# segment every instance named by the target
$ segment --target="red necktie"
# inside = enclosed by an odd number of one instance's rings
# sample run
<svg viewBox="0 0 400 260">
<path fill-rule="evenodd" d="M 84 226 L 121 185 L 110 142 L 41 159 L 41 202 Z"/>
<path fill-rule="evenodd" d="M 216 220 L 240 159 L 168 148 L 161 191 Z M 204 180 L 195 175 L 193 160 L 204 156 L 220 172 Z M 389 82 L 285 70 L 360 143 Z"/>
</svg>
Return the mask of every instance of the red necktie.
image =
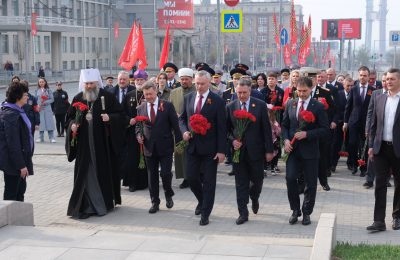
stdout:
<svg viewBox="0 0 400 260">
<path fill-rule="evenodd" d="M 195 113 L 198 114 L 200 113 L 202 106 L 202 101 L 203 97 L 204 96 L 200 95 L 198 102 L 196 106 L 196 108 Z"/>
<path fill-rule="evenodd" d="M 298 116 L 297 117 L 299 121 L 301 118 L 300 114 L 301 114 L 302 111 L 304 111 L 304 107 L 303 104 L 304 106 L 304 101 L 300 101 L 301 104 L 298 112 Z"/>
<path fill-rule="evenodd" d="M 151 102 L 150 115 L 151 119 L 151 123 L 154 124 L 156 115 L 155 112 L 154 108 L 154 104 L 152 103 Z"/>
<path fill-rule="evenodd" d="M 246 102 L 242 102 L 242 110 L 247 111 L 246 104 Z"/>
</svg>

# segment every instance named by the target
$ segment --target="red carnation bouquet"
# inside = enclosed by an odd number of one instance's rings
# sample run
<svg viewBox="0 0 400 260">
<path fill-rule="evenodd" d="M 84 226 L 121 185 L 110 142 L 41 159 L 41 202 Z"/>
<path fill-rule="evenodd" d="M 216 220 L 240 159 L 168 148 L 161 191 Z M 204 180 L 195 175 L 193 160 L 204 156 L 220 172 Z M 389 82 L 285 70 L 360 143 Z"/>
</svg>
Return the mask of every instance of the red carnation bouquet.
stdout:
<svg viewBox="0 0 400 260">
<path fill-rule="evenodd" d="M 149 121 L 149 118 L 146 116 L 137 116 L 134 118 L 139 129 L 139 133 L 143 138 L 144 136 L 144 123 L 147 121 Z M 138 168 L 140 169 L 144 169 L 145 168 L 144 153 L 143 148 L 143 144 L 140 144 L 140 155 Z"/>
<path fill-rule="evenodd" d="M 274 112 L 275 116 L 277 122 L 280 122 L 281 112 L 283 109 L 284 111 L 284 107 L 282 106 L 275 106 L 270 109 Z"/>
<path fill-rule="evenodd" d="M 88 110 L 88 106 L 85 104 L 81 102 L 74 102 L 72 106 L 76 109 L 75 118 L 75 124 L 76 124 L 78 128 L 80 124 L 81 124 L 83 112 Z M 77 132 L 72 132 L 72 136 L 71 145 L 73 148 L 77 143 Z"/>
<path fill-rule="evenodd" d="M 190 117 L 189 122 L 189 126 L 190 126 L 192 130 L 190 132 L 192 136 L 195 134 L 206 136 L 207 130 L 211 128 L 211 125 L 205 117 L 200 114 L 195 114 Z M 179 154 L 182 154 L 189 143 L 187 142 L 189 141 L 182 140 L 176 144 L 175 152 Z"/>
<path fill-rule="evenodd" d="M 296 132 L 304 131 L 306 127 L 310 124 L 314 123 L 316 119 L 314 114 L 310 111 L 304 110 L 300 112 L 299 117 L 300 125 Z M 297 140 L 294 136 L 290 142 L 290 144 L 293 146 Z M 285 153 L 283 157 L 283 159 L 286 163 L 289 154 L 287 153 Z"/>
<path fill-rule="evenodd" d="M 341 157 L 348 157 L 349 155 L 347 151 L 346 150 L 345 144 L 346 138 L 346 132 L 344 132 L 343 135 L 343 141 L 341 149 L 338 154 Z"/>
<path fill-rule="evenodd" d="M 256 119 L 254 115 L 250 113 L 245 110 L 235 110 L 233 113 L 234 118 L 236 119 L 235 124 L 235 135 L 236 140 L 240 142 L 242 140 L 244 133 L 251 122 L 256 122 Z M 233 156 L 233 160 L 231 160 L 235 163 L 239 163 L 240 159 L 240 149 L 236 150 L 235 149 Z"/>
<path fill-rule="evenodd" d="M 367 138 L 364 142 L 364 143 L 361 155 L 361 159 L 357 160 L 357 162 L 359 167 L 366 166 L 367 162 L 367 158 L 365 158 L 366 156 L 366 151 L 368 142 Z"/>
<path fill-rule="evenodd" d="M 329 109 L 329 104 L 328 104 L 326 99 L 324 98 L 319 98 L 318 101 L 324 105 L 324 109 L 327 110 Z"/>
</svg>

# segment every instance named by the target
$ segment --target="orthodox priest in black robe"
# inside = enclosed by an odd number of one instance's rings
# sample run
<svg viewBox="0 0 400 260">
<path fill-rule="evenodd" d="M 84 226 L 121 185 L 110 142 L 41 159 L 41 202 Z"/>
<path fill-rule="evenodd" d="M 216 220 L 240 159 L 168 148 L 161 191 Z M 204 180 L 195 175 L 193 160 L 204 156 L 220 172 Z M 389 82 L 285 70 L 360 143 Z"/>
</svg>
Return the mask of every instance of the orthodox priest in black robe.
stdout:
<svg viewBox="0 0 400 260">
<path fill-rule="evenodd" d="M 75 159 L 74 178 L 74 184 L 66 215 L 82 219 L 87 218 L 92 215 L 104 215 L 118 204 L 121 204 L 120 185 L 120 177 L 118 174 L 116 162 L 123 142 L 124 142 L 125 118 L 122 107 L 116 99 L 114 95 L 99 87 L 101 83 L 100 75 L 97 69 L 87 69 L 81 71 L 82 91 L 75 96 L 71 106 L 67 114 L 67 126 L 66 151 L 70 162 Z M 76 115 L 78 108 L 73 105 L 78 102 L 87 106 L 87 110 L 83 111 L 81 117 L 76 121 Z"/>
<path fill-rule="evenodd" d="M 137 107 L 145 100 L 143 94 L 142 87 L 148 77 L 147 73 L 143 70 L 137 70 L 134 74 L 135 82 L 135 89 L 129 92 L 124 99 L 122 104 L 128 123 L 128 128 L 126 128 L 126 139 L 123 153 L 121 154 L 122 166 L 120 170 L 120 175 L 123 176 L 123 186 L 128 186 L 130 192 L 132 192 L 148 188 L 148 179 L 147 168 L 139 169 L 140 147 L 136 137 L 135 128 L 136 122 L 134 119 L 137 115 Z"/>
</svg>

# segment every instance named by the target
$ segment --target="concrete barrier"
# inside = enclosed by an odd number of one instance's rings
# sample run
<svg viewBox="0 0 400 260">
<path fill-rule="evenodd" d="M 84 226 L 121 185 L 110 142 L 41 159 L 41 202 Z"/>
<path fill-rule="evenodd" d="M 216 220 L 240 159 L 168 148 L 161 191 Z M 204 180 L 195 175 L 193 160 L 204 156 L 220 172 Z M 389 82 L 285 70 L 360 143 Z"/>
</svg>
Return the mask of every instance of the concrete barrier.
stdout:
<svg viewBox="0 0 400 260">
<path fill-rule="evenodd" d="M 330 260 L 332 252 L 336 245 L 336 215 L 333 213 L 322 213 L 321 215 L 316 229 L 313 246 L 310 258 L 310 260 Z"/>
<path fill-rule="evenodd" d="M 31 203 L 12 201 L 0 201 L 0 228 L 7 225 L 26 226 L 34 226 L 33 206 Z"/>
</svg>

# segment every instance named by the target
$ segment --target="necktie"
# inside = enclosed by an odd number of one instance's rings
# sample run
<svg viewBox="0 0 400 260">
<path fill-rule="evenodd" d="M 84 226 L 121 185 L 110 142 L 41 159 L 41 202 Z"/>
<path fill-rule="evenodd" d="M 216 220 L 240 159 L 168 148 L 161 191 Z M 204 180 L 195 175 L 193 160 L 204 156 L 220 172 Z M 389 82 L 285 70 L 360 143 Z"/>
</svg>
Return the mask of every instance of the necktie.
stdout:
<svg viewBox="0 0 400 260">
<path fill-rule="evenodd" d="M 154 124 L 156 115 L 155 112 L 154 108 L 154 104 L 153 103 L 149 104 L 151 105 L 150 111 L 151 123 Z"/>
<path fill-rule="evenodd" d="M 361 99 L 363 103 L 364 101 L 365 91 L 366 87 L 364 86 L 360 87 L 362 88 L 361 95 Z"/>
<path fill-rule="evenodd" d="M 203 97 L 201 94 L 199 97 L 198 104 L 197 102 L 195 113 L 198 114 L 200 113 L 202 106 L 202 101 Z"/>
<path fill-rule="evenodd" d="M 169 87 L 171 90 L 172 86 L 172 82 L 169 82 Z"/>
<path fill-rule="evenodd" d="M 126 94 L 125 91 L 127 90 L 123 89 L 122 90 L 122 99 L 120 103 L 122 103 L 125 98 Z"/>
<path fill-rule="evenodd" d="M 303 104 L 304 106 L 304 101 L 300 101 L 300 106 L 297 117 L 299 121 L 301 118 L 301 116 L 300 115 L 303 110 L 304 112 L 304 108 Z"/>
<path fill-rule="evenodd" d="M 247 111 L 246 102 L 242 102 L 242 110 Z"/>
</svg>

